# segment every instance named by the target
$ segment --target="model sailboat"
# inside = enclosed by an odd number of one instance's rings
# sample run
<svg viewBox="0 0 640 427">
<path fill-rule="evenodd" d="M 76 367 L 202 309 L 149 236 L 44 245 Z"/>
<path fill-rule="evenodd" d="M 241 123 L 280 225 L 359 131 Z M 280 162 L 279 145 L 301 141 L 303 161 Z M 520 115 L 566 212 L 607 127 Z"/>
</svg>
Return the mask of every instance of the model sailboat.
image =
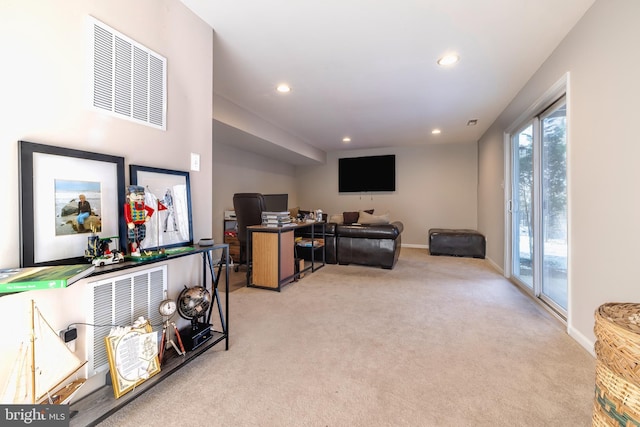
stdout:
<svg viewBox="0 0 640 427">
<path fill-rule="evenodd" d="M 4 389 L 2 397 L 2 403 L 9 404 L 67 404 L 87 379 L 77 378 L 66 384 L 87 362 L 80 359 L 70 350 L 44 318 L 32 299 L 31 304 L 31 327 L 29 341 L 20 345 L 20 353 Z"/>
</svg>

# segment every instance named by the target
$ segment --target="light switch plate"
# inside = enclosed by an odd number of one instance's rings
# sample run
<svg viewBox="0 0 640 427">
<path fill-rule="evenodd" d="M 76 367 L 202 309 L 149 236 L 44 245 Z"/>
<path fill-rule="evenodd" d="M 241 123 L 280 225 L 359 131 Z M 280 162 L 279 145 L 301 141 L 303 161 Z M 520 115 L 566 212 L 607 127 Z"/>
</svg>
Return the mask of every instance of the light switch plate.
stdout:
<svg viewBox="0 0 640 427">
<path fill-rule="evenodd" d="M 200 155 L 196 153 L 191 153 L 191 170 L 194 171 L 199 171 L 200 169 Z"/>
</svg>

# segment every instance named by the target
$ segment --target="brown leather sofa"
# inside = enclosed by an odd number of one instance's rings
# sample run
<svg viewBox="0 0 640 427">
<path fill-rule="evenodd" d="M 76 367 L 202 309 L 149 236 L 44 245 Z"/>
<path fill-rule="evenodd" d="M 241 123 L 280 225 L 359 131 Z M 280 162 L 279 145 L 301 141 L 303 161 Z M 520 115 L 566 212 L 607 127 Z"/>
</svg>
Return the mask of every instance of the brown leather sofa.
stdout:
<svg viewBox="0 0 640 427">
<path fill-rule="evenodd" d="M 325 228 L 325 261 L 329 264 L 338 264 L 342 265 L 355 264 L 393 269 L 399 257 L 401 246 L 401 237 L 403 226 L 402 222 L 397 221 L 389 224 L 365 225 L 326 223 Z M 309 237 L 305 231 L 304 237 Z"/>
</svg>

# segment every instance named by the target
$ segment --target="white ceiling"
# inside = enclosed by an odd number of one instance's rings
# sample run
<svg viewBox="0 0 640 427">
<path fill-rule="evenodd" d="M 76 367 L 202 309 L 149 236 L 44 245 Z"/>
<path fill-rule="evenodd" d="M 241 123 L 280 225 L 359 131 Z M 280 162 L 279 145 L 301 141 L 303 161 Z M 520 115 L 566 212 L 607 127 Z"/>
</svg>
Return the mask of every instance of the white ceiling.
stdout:
<svg viewBox="0 0 640 427">
<path fill-rule="evenodd" d="M 429 143 L 467 143 L 477 141 L 595 0 L 323 0 L 180 0 L 214 29 L 214 93 L 260 117 L 302 141 L 324 151 L 417 145 Z M 460 62 L 451 68 L 441 68 L 435 61 L 448 51 L 460 55 Z M 293 90 L 285 96 L 276 92 L 274 87 L 283 82 L 288 83 Z M 469 119 L 478 119 L 477 127 L 466 126 Z M 349 135 L 353 141 L 346 146 L 341 139 Z M 430 134 L 435 127 L 443 130 L 439 136 Z"/>
</svg>

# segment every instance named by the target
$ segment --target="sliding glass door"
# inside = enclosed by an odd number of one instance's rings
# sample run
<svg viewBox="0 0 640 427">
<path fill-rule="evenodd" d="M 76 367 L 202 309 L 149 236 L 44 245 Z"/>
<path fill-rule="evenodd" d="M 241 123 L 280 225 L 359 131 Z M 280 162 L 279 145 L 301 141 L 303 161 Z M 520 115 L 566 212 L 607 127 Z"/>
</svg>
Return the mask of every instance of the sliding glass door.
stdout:
<svg viewBox="0 0 640 427">
<path fill-rule="evenodd" d="M 512 246 L 512 278 L 551 307 L 562 316 L 566 317 L 568 299 L 567 284 L 567 265 L 568 249 L 567 226 L 566 147 L 566 102 L 564 96 L 523 125 L 511 138 L 512 163 L 511 232 Z"/>
<path fill-rule="evenodd" d="M 541 235 L 539 239 L 541 243 L 541 297 L 551 304 L 556 304 L 566 313 L 568 300 L 567 279 L 568 240 L 567 229 L 566 140 L 566 103 L 564 97 L 542 113 L 540 118 L 541 162 Z"/>
</svg>

